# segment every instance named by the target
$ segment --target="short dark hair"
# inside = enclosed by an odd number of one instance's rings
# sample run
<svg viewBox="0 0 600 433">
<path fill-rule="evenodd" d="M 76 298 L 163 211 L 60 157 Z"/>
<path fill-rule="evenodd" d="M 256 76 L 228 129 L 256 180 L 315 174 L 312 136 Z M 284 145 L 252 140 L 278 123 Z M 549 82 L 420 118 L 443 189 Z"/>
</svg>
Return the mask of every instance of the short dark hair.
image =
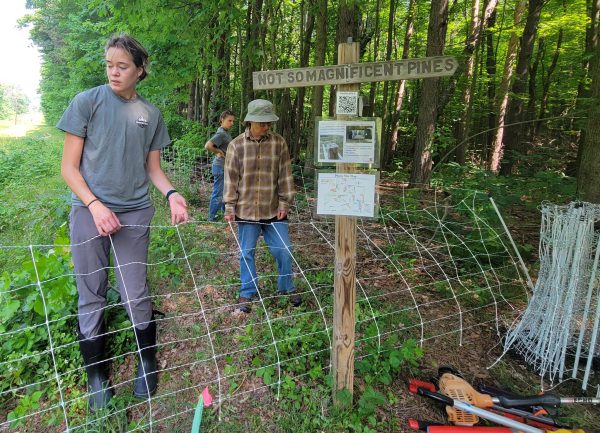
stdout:
<svg viewBox="0 0 600 433">
<path fill-rule="evenodd" d="M 108 41 L 105 48 L 105 52 L 112 48 L 120 48 L 130 54 L 136 67 L 140 67 L 144 70 L 137 81 L 142 81 L 147 76 L 148 58 L 148 53 L 144 47 L 134 38 L 124 33 L 118 35 L 112 36 Z"/>
<path fill-rule="evenodd" d="M 219 123 L 221 123 L 226 117 L 231 116 L 235 116 L 235 114 L 230 110 L 224 110 L 220 115 L 219 119 Z"/>
</svg>

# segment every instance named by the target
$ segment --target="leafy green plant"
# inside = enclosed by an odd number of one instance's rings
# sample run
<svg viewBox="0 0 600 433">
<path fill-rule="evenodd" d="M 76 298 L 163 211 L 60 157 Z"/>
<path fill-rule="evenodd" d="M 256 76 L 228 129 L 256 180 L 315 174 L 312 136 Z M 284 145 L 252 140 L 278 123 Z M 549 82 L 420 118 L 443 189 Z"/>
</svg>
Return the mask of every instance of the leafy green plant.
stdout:
<svg viewBox="0 0 600 433">
<path fill-rule="evenodd" d="M 16 407 L 8 414 L 7 419 L 11 424 L 11 427 L 15 428 L 24 425 L 26 416 L 36 411 L 40 408 L 40 400 L 44 393 L 45 392 L 37 390 L 21 397 Z"/>
<path fill-rule="evenodd" d="M 230 376 L 227 378 L 229 385 L 228 393 L 232 394 L 236 390 L 239 385 L 237 381 L 237 369 L 233 362 L 233 357 L 228 355 L 224 357 L 225 363 L 226 363 L 222 373 L 226 376 Z"/>
<path fill-rule="evenodd" d="M 9 361 L 0 374 L 0 390 L 10 390 L 38 382 L 40 378 L 48 377 L 54 368 L 69 370 L 79 353 L 70 344 L 76 339 L 73 332 L 75 319 L 77 292 L 71 266 L 69 248 L 58 245 L 69 244 L 66 235 L 66 224 L 56 234 L 55 247 L 45 252 L 34 250 L 31 259 L 23 262 L 20 269 L 11 273 L 5 271 L 0 279 L 0 332 L 5 335 L 0 341 L 0 359 Z M 9 414 L 10 419 L 18 419 L 25 413 L 36 409 L 42 396 L 48 389 L 50 395 L 56 382 L 49 379 L 47 390 L 38 390 L 19 397 L 15 392 L 11 394 L 19 400 L 16 406 Z M 51 360 L 48 352 L 50 336 L 56 347 L 66 347 L 60 355 Z M 74 382 L 78 380 L 73 375 L 62 378 L 66 382 Z M 72 319 L 64 320 L 65 315 Z"/>
<path fill-rule="evenodd" d="M 273 366 L 269 366 L 265 367 L 261 367 L 256 370 L 256 375 L 261 378 L 266 385 L 270 385 L 275 382 L 274 378 L 276 377 L 276 368 Z M 253 362 L 253 366 L 257 366 L 260 365 L 260 361 L 258 358 L 254 358 Z"/>
<path fill-rule="evenodd" d="M 371 386 L 368 386 L 364 391 L 360 397 L 358 401 L 358 413 L 362 416 L 366 416 L 371 417 L 374 413 L 376 408 L 387 403 L 386 397 L 381 393 L 376 390 Z M 375 420 L 371 420 L 373 424 Z"/>
<path fill-rule="evenodd" d="M 169 228 L 160 232 L 160 235 L 155 234 L 151 236 L 149 248 L 153 256 L 157 257 L 158 264 L 150 269 L 160 278 L 169 278 L 172 284 L 176 286 L 181 283 L 181 277 L 183 269 L 179 262 L 175 259 L 181 255 L 181 248 L 179 244 L 179 239 L 175 228 Z"/>
<path fill-rule="evenodd" d="M 377 329 L 374 325 L 370 325 L 367 329 L 365 337 L 366 344 L 361 349 L 362 354 L 360 360 L 356 362 L 355 367 L 361 378 L 369 385 L 374 385 L 378 383 L 383 385 L 387 385 L 391 384 L 394 374 L 398 373 L 403 365 L 414 368 L 418 366 L 418 361 L 423 355 L 423 351 L 421 347 L 417 345 L 414 339 L 408 339 L 399 344 L 399 337 L 395 334 L 391 335 L 378 346 L 376 339 L 372 338 L 367 338 L 377 335 Z"/>
</svg>

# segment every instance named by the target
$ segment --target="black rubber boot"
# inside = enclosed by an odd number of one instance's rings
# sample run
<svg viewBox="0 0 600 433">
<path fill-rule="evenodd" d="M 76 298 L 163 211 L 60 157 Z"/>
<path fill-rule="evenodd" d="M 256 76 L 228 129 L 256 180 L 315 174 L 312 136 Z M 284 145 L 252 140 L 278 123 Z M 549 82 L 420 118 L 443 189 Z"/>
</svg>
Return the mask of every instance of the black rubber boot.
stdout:
<svg viewBox="0 0 600 433">
<path fill-rule="evenodd" d="M 105 342 L 106 338 L 102 331 L 101 335 L 86 340 L 79 332 L 79 342 L 80 348 L 88 378 L 87 382 L 89 395 L 88 400 L 89 409 L 93 411 L 104 408 L 113 396 L 108 377 L 108 364 L 105 359 Z"/>
<path fill-rule="evenodd" d="M 157 373 L 156 350 L 156 323 L 153 318 L 145 330 L 135 328 L 135 332 L 139 346 L 139 350 L 140 358 L 137 370 L 137 375 L 134 384 L 134 396 L 141 398 L 147 398 L 154 394 L 157 388 L 158 380 Z"/>
</svg>

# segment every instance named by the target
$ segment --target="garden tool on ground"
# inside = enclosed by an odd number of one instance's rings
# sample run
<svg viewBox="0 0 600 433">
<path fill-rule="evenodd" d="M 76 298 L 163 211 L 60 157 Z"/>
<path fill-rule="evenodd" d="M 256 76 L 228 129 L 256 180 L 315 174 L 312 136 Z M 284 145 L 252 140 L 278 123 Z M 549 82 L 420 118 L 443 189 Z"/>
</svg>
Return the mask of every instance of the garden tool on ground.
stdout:
<svg viewBox="0 0 600 433">
<path fill-rule="evenodd" d="M 464 426 L 446 425 L 413 419 L 409 419 L 408 422 L 409 427 L 414 430 L 420 430 L 429 433 L 518 433 L 518 431 L 507 427 L 494 427 L 472 426 Z"/>
<path fill-rule="evenodd" d="M 553 415 L 561 405 L 578 403 L 583 404 L 596 404 L 600 403 L 600 399 L 596 398 L 582 397 L 559 397 L 553 394 L 547 393 L 534 396 L 512 396 L 503 395 L 495 396 L 479 393 L 465 380 L 457 375 L 447 372 L 443 372 L 439 379 L 439 390 L 443 395 L 472 404 L 480 408 L 488 409 L 492 409 L 496 411 L 508 412 L 507 409 L 511 409 L 525 407 L 529 408 L 534 407 L 541 407 L 548 413 Z M 450 420 L 457 423 L 468 422 L 458 411 L 447 409 Z M 513 409 L 511 412 L 515 413 Z"/>
<path fill-rule="evenodd" d="M 585 433 L 580 429 L 570 430 L 566 429 L 552 430 L 546 430 L 519 422 L 496 413 L 474 406 L 470 404 L 450 397 L 437 392 L 433 392 L 428 389 L 418 386 L 416 390 L 419 395 L 423 395 L 467 413 L 475 414 L 481 418 L 523 433 Z"/>
<path fill-rule="evenodd" d="M 556 423 L 553 419 L 528 412 L 524 410 L 511 408 L 505 408 L 498 405 L 493 405 L 490 409 L 496 412 L 502 412 L 503 415 L 514 420 L 543 429 L 550 430 L 554 430 L 560 427 L 567 427 Z M 446 410 L 449 417 L 449 421 L 457 425 L 466 426 L 473 426 L 479 422 L 478 417 L 471 413 L 459 411 L 452 407 L 447 407 Z M 434 383 L 415 379 L 409 380 L 409 389 L 411 393 L 417 393 L 417 388 L 421 387 L 430 391 L 434 392 L 438 391 Z M 479 399 L 473 397 L 472 393 L 467 387 L 463 387 L 460 392 L 453 392 L 453 394 L 461 394 L 455 397 L 450 395 L 450 397 L 465 401 L 479 407 Z"/>
<path fill-rule="evenodd" d="M 409 419 L 408 422 L 410 428 L 414 430 L 420 430 L 429 433 L 519 433 L 522 431 L 506 427 L 498 427 L 468 426 L 450 426 L 413 419 Z M 571 433 L 579 431 L 577 430 L 561 429 L 553 432 L 554 433 Z"/>
</svg>

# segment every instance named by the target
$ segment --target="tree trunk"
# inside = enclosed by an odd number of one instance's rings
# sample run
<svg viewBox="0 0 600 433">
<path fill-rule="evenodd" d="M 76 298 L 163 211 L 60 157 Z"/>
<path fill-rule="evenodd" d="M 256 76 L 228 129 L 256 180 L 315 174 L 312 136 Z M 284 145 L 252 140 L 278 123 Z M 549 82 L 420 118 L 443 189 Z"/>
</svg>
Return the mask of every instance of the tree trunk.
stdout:
<svg viewBox="0 0 600 433">
<path fill-rule="evenodd" d="M 391 58 L 393 50 L 393 32 L 396 10 L 396 0 L 390 0 L 389 14 L 386 48 L 385 60 L 389 61 Z M 388 134 L 383 134 L 380 159 L 382 169 L 383 168 L 387 167 L 392 159 L 391 154 L 391 140 L 387 140 Z M 383 103 L 384 113 L 382 125 L 385 131 L 389 123 L 390 111 L 388 106 L 389 82 L 385 80 L 383 90 Z M 409 49 L 405 47 L 405 52 Z"/>
<path fill-rule="evenodd" d="M 302 133 L 303 129 L 304 115 L 304 103 L 306 88 L 302 87 L 297 89 L 294 131 L 292 133 L 293 140 L 291 144 L 290 154 L 293 161 L 297 162 L 299 155 L 302 140 L 304 136 Z M 304 67 L 308 66 L 312 35 L 315 25 L 314 0 L 309 0 L 302 18 L 307 24 L 300 27 L 304 29 L 304 34 L 301 38 L 301 46 L 300 67 Z"/>
<path fill-rule="evenodd" d="M 538 41 L 538 48 L 535 59 L 529 68 L 528 95 L 529 93 L 527 108 L 523 120 L 528 121 L 535 119 L 536 105 L 537 79 L 537 74 L 540 63 L 543 63 L 545 57 L 546 47 L 546 41 L 544 37 L 540 37 Z M 532 123 L 529 122 L 523 126 L 524 135 L 529 143 L 533 142 L 533 134 L 534 128 Z"/>
<path fill-rule="evenodd" d="M 242 91 L 241 94 L 242 98 L 241 103 L 242 104 L 241 109 L 245 111 L 246 102 L 252 99 L 250 92 L 252 87 L 252 67 L 250 51 L 251 47 L 256 43 L 256 39 L 250 39 L 253 34 L 252 20 L 253 14 L 253 2 L 248 1 L 248 6 L 246 14 L 246 42 L 244 43 L 240 41 L 241 65 L 242 80 L 241 87 Z"/>
<path fill-rule="evenodd" d="M 200 120 L 202 125 L 208 126 L 209 122 L 209 114 L 210 98 L 212 91 L 212 85 L 211 81 L 212 75 L 212 66 L 207 66 L 205 73 L 205 82 L 203 87 L 202 102 L 201 118 Z"/>
<path fill-rule="evenodd" d="M 410 179 L 410 185 L 419 187 L 428 185 L 431 177 L 432 161 L 432 151 L 435 127 L 435 122 L 437 117 L 440 77 L 424 79 L 422 95 L 420 100 L 413 162 Z M 431 0 L 426 57 L 443 55 L 448 22 L 448 0 Z"/>
<path fill-rule="evenodd" d="M 589 74 L 592 80 L 591 89 L 591 103 L 588 116 L 585 138 L 582 144 L 580 164 L 578 171 L 577 186 L 578 194 L 582 200 L 595 203 L 600 203 L 600 53 L 597 48 L 590 62 Z M 600 35 L 596 26 L 596 39 Z"/>
<path fill-rule="evenodd" d="M 472 108 L 473 77 L 474 73 L 475 58 L 478 45 L 480 25 L 479 24 L 479 0 L 471 0 L 471 14 L 470 29 L 464 53 L 465 57 L 465 84 L 462 95 L 462 112 L 459 119 L 456 137 L 456 141 L 459 145 L 456 149 L 456 159 L 459 164 L 464 165 L 466 161 L 466 156 L 467 146 L 466 139 L 469 133 L 470 123 L 470 116 Z"/>
<path fill-rule="evenodd" d="M 290 88 L 282 89 L 282 90 L 278 108 L 279 121 L 277 123 L 278 131 L 286 140 L 288 144 L 291 136 L 292 123 L 291 119 L 292 111 L 292 105 L 291 103 Z"/>
<path fill-rule="evenodd" d="M 392 115 L 392 128 L 390 136 L 390 140 L 384 150 L 384 158 L 382 158 L 383 164 L 387 165 L 390 164 L 398 145 L 398 135 L 400 124 L 400 116 L 405 92 L 406 80 L 399 80 L 395 101 L 395 110 Z M 416 0 L 410 0 L 407 12 L 407 20 L 403 46 L 402 59 L 406 59 L 409 57 L 410 47 L 414 31 L 414 23 L 416 12 Z"/>
<path fill-rule="evenodd" d="M 488 116 L 487 127 L 488 131 L 493 131 L 496 123 L 495 103 L 496 93 L 496 64 L 494 43 L 493 32 L 488 29 L 494 27 L 496 18 L 496 12 L 494 11 L 488 22 L 486 34 L 486 70 L 488 79 L 487 86 Z M 493 142 L 493 136 L 495 135 L 488 132 L 484 143 L 483 156 L 484 161 L 489 161 L 489 150 Z"/>
<path fill-rule="evenodd" d="M 194 78 L 190 86 L 188 101 L 187 114 L 187 120 L 193 121 L 196 120 L 196 107 L 197 85 L 198 79 Z"/>
<path fill-rule="evenodd" d="M 210 123 L 217 123 L 220 113 L 226 109 L 230 109 L 231 105 L 227 92 L 229 87 L 229 62 L 227 56 L 226 42 L 228 31 L 224 31 L 222 25 L 218 25 L 216 29 L 221 31 L 217 42 L 216 53 L 216 64 L 218 65 L 214 74 L 215 81 L 212 87 L 212 91 L 209 118 Z"/>
<path fill-rule="evenodd" d="M 261 40 L 261 23 L 263 0 L 254 0 L 248 2 L 246 36 L 245 46 L 241 47 L 243 64 L 242 68 L 243 84 L 243 94 L 246 99 L 246 102 L 255 99 L 252 80 L 252 72 L 259 70 L 262 63 L 262 55 L 260 55 Z M 246 108 L 242 107 L 243 111 Z"/>
<path fill-rule="evenodd" d="M 564 29 L 560 28 L 557 40 L 555 51 L 550 65 L 549 65 L 546 77 L 543 78 L 543 84 L 538 120 L 535 127 L 534 135 L 538 134 L 542 123 L 546 114 L 546 109 L 548 105 L 549 97 L 549 90 L 553 73 L 557 65 L 558 60 L 561 48 L 563 36 L 563 30 Z"/>
<path fill-rule="evenodd" d="M 466 70 L 466 62 L 460 61 L 458 66 L 449 83 L 444 88 L 439 98 L 439 111 L 443 112 L 446 106 L 452 97 L 456 89 L 458 83 L 462 78 Z M 499 0 L 489 0 L 484 10 L 484 15 L 481 24 L 484 25 L 493 11 L 496 7 Z M 458 0 L 454 0 L 452 7 L 453 8 L 458 5 Z M 483 29 L 478 29 L 480 34 Z M 476 44 L 481 43 L 477 39 Z"/>
<path fill-rule="evenodd" d="M 358 3 L 358 0 L 340 0 L 338 10 L 338 20 L 336 32 L 336 50 L 334 54 L 334 58 L 337 58 L 337 45 L 341 43 L 346 43 L 350 37 L 356 42 L 359 36 L 358 25 L 360 21 L 360 11 Z M 329 107 L 329 116 L 333 116 L 335 112 L 336 94 L 336 89 L 333 85 L 330 92 Z"/>
<path fill-rule="evenodd" d="M 586 85 L 589 78 L 589 60 L 594 54 L 598 48 L 600 41 L 599 32 L 600 22 L 600 0 L 588 0 L 588 9 L 591 19 L 590 24 L 586 29 L 586 47 L 583 59 L 582 65 L 584 73 L 583 73 L 578 86 L 578 90 L 576 102 L 576 112 L 580 110 L 589 96 L 589 90 Z M 583 148 L 582 142 L 585 140 L 585 130 L 579 134 L 577 142 L 578 146 L 578 150 L 576 163 L 576 167 L 579 167 L 581 163 L 581 152 Z"/>
<path fill-rule="evenodd" d="M 506 150 L 500 171 L 502 175 L 508 175 L 512 173 L 520 154 L 524 153 L 526 149 L 525 145 L 521 140 L 523 139 L 522 134 L 523 129 L 520 123 L 523 119 L 524 113 L 527 83 L 528 69 L 534 46 L 534 42 L 544 0 L 530 0 L 525 28 L 521 40 L 520 49 L 515 74 L 515 80 L 511 88 L 512 98 L 510 98 L 506 117 L 508 126 L 505 128 L 504 145 Z"/>
<path fill-rule="evenodd" d="M 336 43 L 346 43 L 349 36 L 352 37 L 354 41 L 358 41 L 359 33 L 358 25 L 360 21 L 360 13 L 358 0 L 339 0 L 338 25 L 336 35 Z"/>
<path fill-rule="evenodd" d="M 199 123 L 201 119 L 202 103 L 202 96 L 204 93 L 204 81 L 201 76 L 197 79 L 196 92 L 197 101 L 196 110 L 196 119 Z"/>
<path fill-rule="evenodd" d="M 512 78 L 515 60 L 517 55 L 518 36 L 517 35 L 526 5 L 526 0 L 518 0 L 515 6 L 514 19 L 514 26 L 508 44 L 502 79 L 497 95 L 498 99 L 497 120 L 495 135 L 492 143 L 492 147 L 488 161 L 488 169 L 495 172 L 498 172 L 504 151 L 503 143 L 504 127 L 509 96 L 509 90 Z"/>
<path fill-rule="evenodd" d="M 323 66 L 325 61 L 327 46 L 327 27 L 328 5 L 328 0 L 316 0 L 317 10 L 316 15 L 315 56 L 315 66 Z M 308 134 L 307 139 L 307 148 L 305 164 L 305 175 L 310 175 L 314 166 L 314 126 L 315 122 L 310 122 L 311 130 Z M 323 86 L 317 86 L 313 88 L 312 101 L 312 119 L 322 116 L 323 106 Z"/>
<path fill-rule="evenodd" d="M 376 0 L 376 12 L 373 47 L 373 59 L 369 60 L 374 62 L 378 61 L 378 57 L 380 36 L 380 0 Z M 375 97 L 379 82 L 375 81 L 370 83 L 369 88 L 368 104 L 363 108 L 363 116 L 373 116 L 375 103 Z M 390 16 L 393 17 L 394 4 L 394 0 L 390 0 Z M 388 39 L 390 39 L 393 32 L 393 27 L 388 27 Z"/>
<path fill-rule="evenodd" d="M 276 125 L 280 133 L 291 148 L 297 139 L 294 132 L 294 126 L 296 122 L 296 113 L 295 109 L 297 102 L 296 100 L 292 101 L 292 92 L 290 88 L 286 88 L 270 91 L 270 95 L 265 97 L 272 101 L 280 118 Z M 287 58 L 291 57 L 293 48 L 292 44 L 283 44 L 276 46 L 275 36 L 271 41 L 270 53 L 278 53 L 272 56 L 265 69 L 276 70 L 282 67 L 286 67 L 288 63 L 281 63 L 279 57 Z M 286 20 L 280 24 L 278 30 L 285 34 L 292 34 L 292 24 L 290 20 Z M 267 22 L 275 23 L 276 19 L 269 19 L 269 15 L 275 17 L 275 13 L 271 8 L 267 8 L 267 12 L 264 17 Z M 267 0 L 271 5 L 273 0 Z M 290 156 L 292 155 L 290 149 Z"/>
</svg>

